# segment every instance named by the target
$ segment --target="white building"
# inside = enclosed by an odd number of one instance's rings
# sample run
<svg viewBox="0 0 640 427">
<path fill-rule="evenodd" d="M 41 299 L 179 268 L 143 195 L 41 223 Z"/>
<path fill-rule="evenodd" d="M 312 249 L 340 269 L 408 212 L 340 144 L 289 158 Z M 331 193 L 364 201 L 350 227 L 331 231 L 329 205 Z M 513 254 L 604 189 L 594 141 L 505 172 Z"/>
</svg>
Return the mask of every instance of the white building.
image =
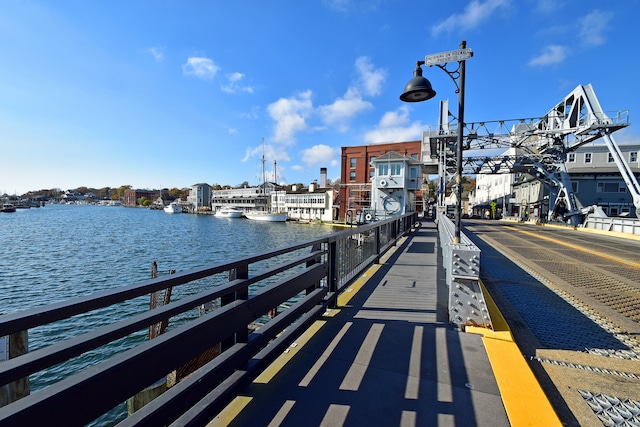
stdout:
<svg viewBox="0 0 640 427">
<path fill-rule="evenodd" d="M 216 211 L 224 207 L 228 207 L 245 211 L 263 211 L 268 210 L 268 201 L 271 194 L 275 191 L 281 189 L 281 186 L 268 182 L 262 186 L 256 187 L 249 187 L 225 189 L 212 191 L 211 206 L 212 210 Z"/>
<path fill-rule="evenodd" d="M 288 192 L 283 190 L 272 193 L 272 207 L 277 208 L 288 213 L 289 219 L 303 221 L 331 222 L 335 219 L 334 208 L 334 203 L 336 196 L 336 191 L 331 188 L 319 188 L 317 183 L 311 183 L 307 189 L 294 187 Z"/>
<path fill-rule="evenodd" d="M 409 212 L 416 211 L 416 192 L 421 190 L 422 180 L 422 162 L 414 158 L 390 151 L 374 159 L 371 163 L 375 169 L 375 173 L 371 181 L 371 206 L 369 212 L 362 212 L 365 221 L 385 219 L 390 216 L 399 215 Z"/>
<path fill-rule="evenodd" d="M 204 183 L 201 183 L 192 185 L 189 194 L 187 198 L 187 202 L 191 204 L 196 210 L 209 210 L 211 205 L 211 185 Z"/>
</svg>

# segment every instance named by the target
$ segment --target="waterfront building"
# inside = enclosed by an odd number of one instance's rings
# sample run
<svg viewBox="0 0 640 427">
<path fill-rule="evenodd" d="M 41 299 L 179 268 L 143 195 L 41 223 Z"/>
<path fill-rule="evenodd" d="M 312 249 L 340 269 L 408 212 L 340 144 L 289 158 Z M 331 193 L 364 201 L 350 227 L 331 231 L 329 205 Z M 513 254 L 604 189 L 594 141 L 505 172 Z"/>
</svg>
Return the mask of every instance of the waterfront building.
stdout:
<svg viewBox="0 0 640 427">
<path fill-rule="evenodd" d="M 391 151 L 375 158 L 370 162 L 374 170 L 374 175 L 371 181 L 371 204 L 369 209 L 362 212 L 363 218 L 358 218 L 359 223 L 374 220 L 382 220 L 391 216 L 400 215 L 418 210 L 416 193 L 421 191 L 422 179 L 422 162 L 414 158 Z M 419 206 L 422 207 L 422 201 Z"/>
<path fill-rule="evenodd" d="M 307 188 L 300 188 L 294 185 L 290 191 L 283 190 L 272 193 L 272 203 L 288 213 L 289 219 L 307 222 L 331 222 L 337 218 L 337 209 L 334 208 L 334 202 L 338 193 L 332 188 L 322 188 L 315 182 L 310 184 Z"/>
<path fill-rule="evenodd" d="M 213 190 L 211 194 L 211 207 L 214 212 L 224 207 L 238 209 L 244 211 L 266 211 L 270 207 L 268 202 L 273 192 L 282 190 L 283 187 L 271 182 L 267 182 L 259 186 L 255 187 L 229 188 L 218 190 Z"/>
<path fill-rule="evenodd" d="M 200 183 L 192 185 L 187 198 L 187 202 L 197 211 L 207 210 L 211 210 L 212 191 L 210 185 L 205 183 Z"/>
<path fill-rule="evenodd" d="M 518 215 L 518 206 L 512 200 L 514 193 L 514 185 L 516 182 L 516 174 L 505 169 L 496 174 L 482 173 L 475 175 L 475 188 L 470 191 L 469 198 L 469 205 L 467 209 L 463 209 L 463 212 L 486 219 L 495 219 L 505 216 L 511 216 Z M 516 148 L 510 148 L 498 154 L 500 156 L 515 156 L 516 152 Z M 527 201 L 532 189 L 526 189 Z M 525 182 L 521 180 L 521 185 Z"/>
<path fill-rule="evenodd" d="M 638 213 L 634 207 L 632 197 L 607 146 L 600 142 L 594 142 L 583 146 L 568 154 L 565 164 L 578 207 L 598 206 L 610 217 L 622 216 L 637 217 Z M 536 220 L 546 220 L 549 215 L 550 200 L 555 200 L 558 190 L 546 186 L 532 175 L 525 173 L 508 173 L 491 175 L 479 173 L 476 177 L 476 184 L 472 200 L 472 213 L 486 218 L 490 205 L 494 202 L 499 212 L 504 212 L 504 216 L 514 216 Z M 638 157 L 640 150 L 640 144 L 630 144 L 618 143 L 618 148 L 638 180 L 640 176 L 640 161 Z M 563 212 L 556 212 L 551 216 L 560 216 Z"/>
<path fill-rule="evenodd" d="M 638 213 L 633 205 L 632 198 L 613 158 L 606 145 L 602 144 L 591 143 L 578 148 L 575 152 L 569 153 L 565 164 L 571 179 L 572 188 L 576 197 L 583 206 L 598 205 L 609 217 L 624 216 L 637 217 Z M 640 161 L 638 155 L 640 151 L 640 144 L 629 144 L 617 143 L 619 148 L 625 160 L 629 165 L 636 178 L 640 180 Z"/>
<path fill-rule="evenodd" d="M 152 201 L 156 199 L 161 196 L 160 191 L 158 190 L 153 190 L 143 189 L 145 190 L 137 189 L 133 189 L 129 188 L 124 190 L 124 192 L 122 204 L 125 206 L 136 206 L 137 200 L 143 197 L 148 200 Z"/>
<path fill-rule="evenodd" d="M 340 220 L 345 220 L 348 210 L 353 215 L 371 209 L 372 197 L 372 181 L 375 175 L 375 169 L 372 163 L 377 158 L 389 152 L 394 152 L 422 162 L 422 140 L 404 142 L 386 143 L 341 147 L 341 178 L 339 200 L 339 209 L 338 216 Z M 417 209 L 422 211 L 422 191 L 415 191 Z"/>
</svg>

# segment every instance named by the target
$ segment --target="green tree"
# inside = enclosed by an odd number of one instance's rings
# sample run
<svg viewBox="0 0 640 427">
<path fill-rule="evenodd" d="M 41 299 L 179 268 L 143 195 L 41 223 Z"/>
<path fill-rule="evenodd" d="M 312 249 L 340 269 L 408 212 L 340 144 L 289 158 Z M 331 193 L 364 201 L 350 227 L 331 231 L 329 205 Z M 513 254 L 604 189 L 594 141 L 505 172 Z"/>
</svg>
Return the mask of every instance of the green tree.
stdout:
<svg viewBox="0 0 640 427">
<path fill-rule="evenodd" d="M 122 185 L 124 186 L 120 186 L 117 190 L 117 196 L 116 200 L 124 198 L 124 191 L 127 189 L 129 189 L 133 187 L 130 185 Z"/>
</svg>

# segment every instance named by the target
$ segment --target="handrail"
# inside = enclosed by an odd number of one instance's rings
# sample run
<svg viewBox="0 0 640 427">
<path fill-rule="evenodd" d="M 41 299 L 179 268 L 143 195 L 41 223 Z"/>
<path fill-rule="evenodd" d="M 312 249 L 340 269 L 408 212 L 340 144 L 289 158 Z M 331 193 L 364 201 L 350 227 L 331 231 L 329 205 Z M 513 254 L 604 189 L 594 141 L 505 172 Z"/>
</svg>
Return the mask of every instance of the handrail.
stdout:
<svg viewBox="0 0 640 427">
<path fill-rule="evenodd" d="M 79 355 L 126 339 L 130 342 L 125 350 L 27 396 L 0 407 L 0 425 L 40 425 L 63 419 L 67 425 L 80 425 L 92 422 L 144 388 L 149 386 L 219 344 L 222 353 L 129 419 L 123 424 L 158 425 L 157 418 L 166 424 L 179 417 L 200 417 L 209 414 L 229 399 L 237 388 L 255 376 L 313 321 L 336 303 L 338 294 L 416 224 L 416 212 L 349 229 L 272 251 L 140 282 L 48 305 L 0 316 L 0 336 L 13 336 L 43 325 L 53 325 L 77 315 L 87 315 L 96 310 L 120 310 L 130 300 L 172 287 L 177 288 L 201 279 L 218 278 L 219 284 L 152 310 L 131 313 L 106 325 L 90 330 L 90 324 L 78 335 L 52 345 L 35 350 L 0 363 L 0 391 L 28 377 L 60 363 L 71 363 Z M 173 326 L 163 334 L 151 340 L 144 339 L 146 329 L 169 319 Z M 177 320 L 196 308 L 215 300 L 218 308 L 192 320 Z M 217 398 L 194 413 L 190 407 L 213 392 Z M 287 306 L 278 314 L 268 315 L 272 308 Z"/>
</svg>

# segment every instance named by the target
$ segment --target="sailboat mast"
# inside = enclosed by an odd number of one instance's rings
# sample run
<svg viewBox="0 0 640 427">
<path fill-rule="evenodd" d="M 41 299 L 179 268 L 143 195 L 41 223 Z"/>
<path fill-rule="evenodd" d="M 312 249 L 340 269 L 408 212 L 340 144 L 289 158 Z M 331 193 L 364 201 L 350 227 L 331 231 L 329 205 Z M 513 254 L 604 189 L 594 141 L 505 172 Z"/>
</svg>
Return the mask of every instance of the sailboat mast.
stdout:
<svg viewBox="0 0 640 427">
<path fill-rule="evenodd" d="M 264 144 L 264 136 L 262 139 L 262 157 L 261 161 L 262 167 L 262 191 L 263 195 L 266 195 L 266 187 L 265 189 L 266 183 L 265 165 Z"/>
<path fill-rule="evenodd" d="M 274 187 L 275 193 L 276 194 L 275 199 L 275 211 L 278 212 L 278 194 L 277 189 L 278 188 Z M 276 160 L 274 160 L 274 181 L 276 186 L 277 184 L 277 174 L 276 170 L 277 164 Z"/>
</svg>

